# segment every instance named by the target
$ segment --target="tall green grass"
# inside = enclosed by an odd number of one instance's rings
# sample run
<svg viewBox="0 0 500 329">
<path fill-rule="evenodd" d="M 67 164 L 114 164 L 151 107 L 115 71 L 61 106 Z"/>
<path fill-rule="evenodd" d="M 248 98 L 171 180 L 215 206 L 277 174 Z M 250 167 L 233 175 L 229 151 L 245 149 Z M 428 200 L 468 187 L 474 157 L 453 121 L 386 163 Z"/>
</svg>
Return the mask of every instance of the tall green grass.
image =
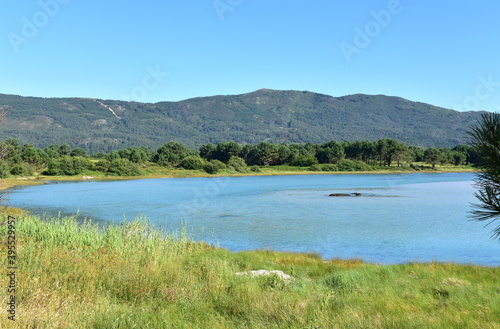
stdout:
<svg viewBox="0 0 500 329">
<path fill-rule="evenodd" d="M 385 266 L 364 263 L 359 260 L 324 260 L 316 254 L 281 253 L 265 250 L 234 253 L 194 241 L 184 233 L 174 234 L 154 230 L 144 219 L 102 228 L 91 222 L 80 223 L 74 218 L 41 219 L 33 216 L 22 216 L 17 219 L 18 263 L 18 298 L 17 321 L 13 323 L 7 319 L 6 311 L 0 311 L 0 328 L 368 328 L 500 328 L 500 268 L 438 263 L 413 263 Z M 282 270 L 296 279 L 287 284 L 275 276 L 253 278 L 233 275 L 238 272 L 259 269 Z M 0 284 L 6 286 L 6 278 L 2 276 Z M 5 236 L 6 228 L 3 224 L 0 233 Z M 2 294 L 1 304 L 6 305 L 6 298 Z M 2 256 L 6 248 L 2 244 Z"/>
</svg>

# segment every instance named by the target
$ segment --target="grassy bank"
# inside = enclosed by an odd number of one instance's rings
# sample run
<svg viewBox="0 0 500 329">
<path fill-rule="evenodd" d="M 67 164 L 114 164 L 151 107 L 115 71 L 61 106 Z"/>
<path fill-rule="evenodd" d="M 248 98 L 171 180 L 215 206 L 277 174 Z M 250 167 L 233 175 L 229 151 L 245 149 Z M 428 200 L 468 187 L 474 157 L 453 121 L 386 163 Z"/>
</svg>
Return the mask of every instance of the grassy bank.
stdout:
<svg viewBox="0 0 500 329">
<path fill-rule="evenodd" d="M 309 167 L 281 166 L 259 167 L 259 172 L 252 171 L 240 172 L 223 170 L 216 174 L 209 174 L 202 170 L 169 169 L 158 165 L 151 165 L 146 168 L 142 169 L 142 175 L 138 176 L 107 176 L 101 172 L 91 171 L 85 171 L 81 175 L 69 176 L 48 176 L 39 174 L 29 177 L 11 177 L 0 180 L 0 190 L 17 186 L 36 185 L 44 184 L 48 181 L 60 181 L 85 180 L 84 176 L 89 177 L 93 180 L 124 180 L 139 179 L 172 178 L 207 177 L 216 177 L 229 176 L 233 177 L 250 176 L 292 175 L 308 175 L 331 174 L 383 174 L 398 173 L 402 174 L 409 173 L 433 173 L 456 172 L 473 172 L 477 170 L 474 167 L 468 166 L 437 165 L 434 169 L 421 163 L 416 163 L 416 167 L 376 167 L 375 170 L 367 171 L 311 171 Z"/>
<path fill-rule="evenodd" d="M 484 328 L 499 328 L 500 268 L 434 263 L 421 264 L 415 263 L 386 266 L 367 264 L 357 260 L 335 260 L 325 261 L 316 255 L 255 251 L 235 253 L 194 242 L 182 232 L 163 235 L 141 220 L 100 230 L 92 222 L 80 225 L 72 218 L 42 220 L 36 217 L 24 215 L 16 219 L 17 259 L 17 320 L 14 326 L 8 319 L 4 306 L 0 312 L 0 328 Z M 263 277 L 235 276 L 236 272 L 260 269 L 280 270 L 296 278 L 288 284 L 275 276 Z M 0 225 L 2 239 L 7 233 L 7 225 Z M 6 275 L 0 278 L 1 287 L 7 287 Z M 2 256 L 6 260 L 6 245 L 2 244 Z M 6 305 L 6 296 L 2 294 L 1 305 Z"/>
</svg>

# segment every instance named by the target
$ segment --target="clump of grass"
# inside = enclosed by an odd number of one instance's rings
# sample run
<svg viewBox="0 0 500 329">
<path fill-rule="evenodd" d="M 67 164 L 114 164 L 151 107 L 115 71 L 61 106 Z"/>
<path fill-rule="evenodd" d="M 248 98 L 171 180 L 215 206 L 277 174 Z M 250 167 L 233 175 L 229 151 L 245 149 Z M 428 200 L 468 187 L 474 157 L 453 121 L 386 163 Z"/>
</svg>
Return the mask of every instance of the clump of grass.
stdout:
<svg viewBox="0 0 500 329">
<path fill-rule="evenodd" d="M 267 250 L 234 253 L 195 241 L 185 234 L 156 231 L 145 219 L 103 227 L 87 221 L 80 222 L 75 218 L 44 218 L 22 215 L 17 219 L 18 263 L 17 320 L 14 324 L 0 314 L 0 328 L 498 328 L 500 288 L 500 268 L 434 263 L 413 263 L 385 266 L 364 263 L 359 260 L 324 260 L 316 254 L 283 253 Z M 286 285 L 276 276 L 263 277 L 237 276 L 233 273 L 257 269 L 280 270 L 296 278 Z M 5 236 L 7 227 L 0 224 L 0 235 Z M 0 284 L 6 286 L 6 277 L 2 276 Z M 6 297 L 2 296 L 0 302 L 5 305 Z M 3 253 L 7 246 L 1 245 Z"/>
</svg>

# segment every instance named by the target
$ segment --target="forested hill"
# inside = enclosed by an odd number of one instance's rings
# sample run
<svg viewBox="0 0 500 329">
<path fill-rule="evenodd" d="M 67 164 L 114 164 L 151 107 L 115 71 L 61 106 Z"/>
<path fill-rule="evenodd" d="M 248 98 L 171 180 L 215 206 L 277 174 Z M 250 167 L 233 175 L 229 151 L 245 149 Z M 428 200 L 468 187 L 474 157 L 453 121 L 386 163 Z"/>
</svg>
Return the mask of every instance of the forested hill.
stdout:
<svg viewBox="0 0 500 329">
<path fill-rule="evenodd" d="M 43 147 L 53 144 L 68 144 L 72 147 L 81 147 L 92 153 L 136 146 L 147 146 L 154 149 L 173 139 L 189 147 L 197 147 L 206 143 L 215 143 L 233 140 L 242 144 L 266 141 L 273 143 L 321 143 L 333 140 L 376 140 L 384 138 L 394 138 L 407 144 L 425 147 L 451 147 L 465 142 L 465 132 L 471 124 L 475 123 L 481 112 L 458 112 L 400 98 L 380 95 L 374 96 L 358 94 L 341 97 L 335 97 L 309 92 L 267 90 L 263 89 L 251 93 L 229 96 L 218 96 L 197 98 L 176 102 L 144 103 L 82 98 L 36 98 L 0 94 L 0 109 L 8 109 L 7 117 L 0 129 L 0 141 L 11 137 L 38 147 Z"/>
</svg>

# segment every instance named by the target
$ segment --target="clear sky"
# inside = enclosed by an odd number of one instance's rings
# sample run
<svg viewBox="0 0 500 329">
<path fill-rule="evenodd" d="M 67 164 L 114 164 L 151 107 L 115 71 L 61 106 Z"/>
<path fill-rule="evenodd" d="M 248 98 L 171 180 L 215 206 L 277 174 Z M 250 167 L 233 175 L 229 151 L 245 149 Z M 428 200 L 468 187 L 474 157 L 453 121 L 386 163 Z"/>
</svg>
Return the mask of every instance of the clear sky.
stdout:
<svg viewBox="0 0 500 329">
<path fill-rule="evenodd" d="M 86 97 L 143 101 L 147 102 L 174 101 L 201 96 L 240 94 L 263 88 L 286 90 L 306 90 L 336 96 L 360 93 L 396 96 L 457 110 L 477 110 L 500 111 L 500 2 L 496 0 L 463 1 L 399 0 L 371 0 L 349 1 L 319 0 L 308 1 L 232 0 L 146 0 L 142 1 L 48 0 L 2 0 L 0 16 L 0 93 L 47 97 Z"/>
</svg>

